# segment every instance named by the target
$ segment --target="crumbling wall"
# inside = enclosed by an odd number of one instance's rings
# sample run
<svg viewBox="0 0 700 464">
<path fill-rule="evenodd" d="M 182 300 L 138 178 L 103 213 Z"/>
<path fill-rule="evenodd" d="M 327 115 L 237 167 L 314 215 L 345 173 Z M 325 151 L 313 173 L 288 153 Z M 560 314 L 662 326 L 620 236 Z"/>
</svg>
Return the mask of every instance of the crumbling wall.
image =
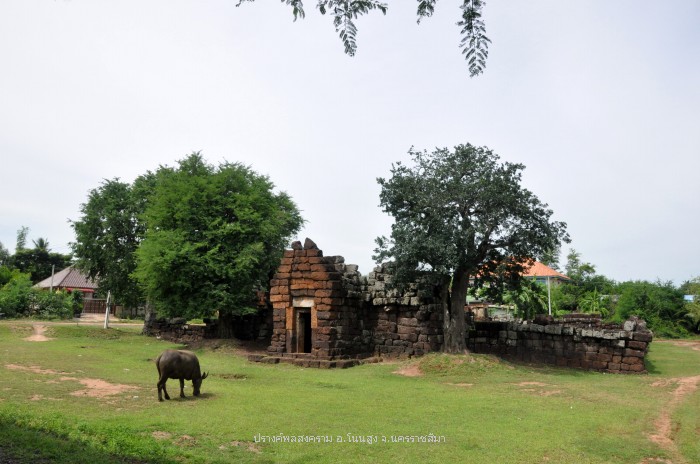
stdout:
<svg viewBox="0 0 700 464">
<path fill-rule="evenodd" d="M 648 330 L 644 321 L 633 318 L 621 324 L 602 324 L 599 319 L 570 319 L 567 321 L 545 321 L 541 324 L 524 322 L 476 322 L 474 329 L 469 331 L 467 338 L 467 346 L 473 353 L 488 353 L 523 362 L 541 363 L 567 367 L 615 373 L 645 373 L 644 357 L 652 340 L 652 333 Z"/>
<path fill-rule="evenodd" d="M 421 287 L 416 283 L 410 285 L 403 291 L 391 288 L 391 274 L 388 265 L 384 264 L 375 268 L 367 277 L 366 284 L 363 289 L 365 302 L 364 315 L 376 356 L 404 357 L 416 356 L 441 349 L 443 341 L 442 328 L 443 315 L 439 297 L 429 285 Z"/>
<path fill-rule="evenodd" d="M 273 331 L 268 353 L 272 357 L 298 359 L 298 364 L 307 365 L 308 359 L 330 361 L 369 358 L 379 356 L 409 357 L 440 349 L 442 342 L 442 308 L 435 299 L 432 289 L 425 290 L 414 284 L 402 291 L 391 288 L 387 265 L 379 266 L 366 277 L 360 275 L 357 265 L 347 264 L 342 256 L 324 256 L 313 241 L 307 239 L 304 244 L 296 241 L 285 253 L 278 271 L 271 281 L 270 297 L 273 307 Z M 303 341 L 308 335 L 302 321 L 306 312 L 310 313 L 311 344 L 304 346 Z"/>
<path fill-rule="evenodd" d="M 211 324 L 202 325 L 194 324 L 188 324 L 185 318 L 174 318 L 170 319 L 160 318 L 153 318 L 145 320 L 143 331 L 143 335 L 153 336 L 160 339 L 167 340 L 179 343 L 191 343 L 199 341 L 205 338 L 214 338 L 216 334 L 215 326 Z"/>
</svg>

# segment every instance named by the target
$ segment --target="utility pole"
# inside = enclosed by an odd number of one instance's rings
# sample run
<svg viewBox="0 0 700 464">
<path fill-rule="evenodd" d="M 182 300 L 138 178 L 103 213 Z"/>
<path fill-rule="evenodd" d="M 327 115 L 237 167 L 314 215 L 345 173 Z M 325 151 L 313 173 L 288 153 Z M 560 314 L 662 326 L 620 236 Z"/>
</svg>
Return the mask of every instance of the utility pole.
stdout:
<svg viewBox="0 0 700 464">
<path fill-rule="evenodd" d="M 109 318 L 111 302 L 111 289 L 108 293 L 106 301 L 106 307 L 104 325 L 104 329 L 108 329 L 109 327 Z"/>
</svg>

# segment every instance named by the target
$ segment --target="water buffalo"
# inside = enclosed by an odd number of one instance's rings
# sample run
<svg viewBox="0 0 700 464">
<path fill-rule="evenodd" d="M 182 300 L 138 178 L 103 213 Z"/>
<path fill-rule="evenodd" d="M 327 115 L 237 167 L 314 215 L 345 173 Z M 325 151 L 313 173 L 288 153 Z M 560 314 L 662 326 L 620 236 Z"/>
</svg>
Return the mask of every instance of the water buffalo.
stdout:
<svg viewBox="0 0 700 464">
<path fill-rule="evenodd" d="M 159 375 L 159 380 L 157 384 L 159 401 L 163 401 L 161 390 L 165 395 L 165 399 L 170 399 L 166 389 L 166 382 L 169 378 L 174 379 L 179 379 L 180 383 L 180 396 L 184 399 L 184 380 L 192 380 L 193 392 L 194 396 L 199 396 L 202 382 L 208 375 L 206 372 L 201 374 L 199 362 L 196 356 L 193 352 L 184 350 L 175 350 L 169 349 L 160 354 L 156 360 L 156 363 Z"/>
</svg>

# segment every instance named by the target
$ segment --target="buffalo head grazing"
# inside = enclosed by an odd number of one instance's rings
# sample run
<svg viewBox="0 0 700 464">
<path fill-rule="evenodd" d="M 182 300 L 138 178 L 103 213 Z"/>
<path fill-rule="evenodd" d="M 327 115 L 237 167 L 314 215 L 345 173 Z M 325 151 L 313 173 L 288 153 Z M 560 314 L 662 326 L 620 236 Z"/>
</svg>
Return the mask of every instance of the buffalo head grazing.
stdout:
<svg viewBox="0 0 700 464">
<path fill-rule="evenodd" d="M 193 388 L 193 395 L 195 396 L 199 396 L 200 394 L 200 390 L 202 382 L 208 375 L 208 372 L 203 372 L 200 378 L 192 380 Z"/>
<path fill-rule="evenodd" d="M 209 375 L 205 372 L 203 375 L 200 370 L 199 362 L 196 356 L 193 352 L 184 350 L 173 350 L 169 349 L 160 354 L 156 360 L 156 363 L 159 375 L 159 380 L 157 384 L 159 401 L 163 401 L 162 392 L 166 400 L 170 399 L 166 389 L 166 383 L 168 379 L 178 379 L 180 382 L 180 397 L 184 398 L 184 380 L 191 380 L 193 385 L 193 394 L 199 397 L 202 381 Z"/>
</svg>

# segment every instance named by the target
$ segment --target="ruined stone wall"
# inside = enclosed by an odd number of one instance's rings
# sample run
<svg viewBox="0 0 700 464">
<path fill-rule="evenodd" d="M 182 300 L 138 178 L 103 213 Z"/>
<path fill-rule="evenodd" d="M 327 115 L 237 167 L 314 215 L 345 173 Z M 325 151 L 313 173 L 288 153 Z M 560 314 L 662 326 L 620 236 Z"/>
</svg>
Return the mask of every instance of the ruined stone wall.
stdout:
<svg viewBox="0 0 700 464">
<path fill-rule="evenodd" d="M 146 319 L 143 331 L 144 335 L 153 336 L 160 339 L 167 340 L 179 343 L 190 343 L 199 341 L 205 338 L 214 338 L 216 335 L 215 327 L 211 325 L 200 325 L 188 324 L 184 318 L 173 318 L 171 319 L 160 318 Z"/>
<path fill-rule="evenodd" d="M 544 324 L 512 322 L 477 322 L 474 329 L 468 333 L 467 346 L 474 353 L 489 353 L 523 362 L 531 362 L 614 373 L 641 373 L 646 372 L 644 361 L 652 335 L 643 321 L 633 318 L 620 325 L 605 324 L 591 320 L 564 322 L 551 322 Z"/>
<path fill-rule="evenodd" d="M 430 288 L 419 288 L 418 284 L 412 284 L 403 292 L 391 288 L 391 275 L 386 265 L 381 265 L 368 274 L 363 290 L 365 304 L 363 308 L 367 327 L 371 334 L 371 341 L 376 356 L 405 357 L 416 356 L 441 349 L 443 341 L 442 329 L 443 317 L 442 308 Z"/>
<path fill-rule="evenodd" d="M 343 256 L 324 256 L 313 242 L 307 238 L 303 246 L 298 241 L 285 254 L 280 266 L 271 283 L 270 298 L 273 308 L 273 324 L 272 337 L 268 352 L 271 356 L 328 360 L 359 359 L 378 356 L 408 357 L 440 349 L 442 342 L 442 313 L 431 292 L 422 291 L 416 283 L 401 293 L 388 285 L 390 277 L 385 266 L 379 266 L 366 277 L 360 275 L 357 265 L 345 264 Z M 306 329 L 302 326 L 306 311 L 310 314 L 311 324 Z M 310 346 L 304 344 L 306 336 L 311 336 Z M 304 333 L 309 328 L 311 333 Z"/>
</svg>

